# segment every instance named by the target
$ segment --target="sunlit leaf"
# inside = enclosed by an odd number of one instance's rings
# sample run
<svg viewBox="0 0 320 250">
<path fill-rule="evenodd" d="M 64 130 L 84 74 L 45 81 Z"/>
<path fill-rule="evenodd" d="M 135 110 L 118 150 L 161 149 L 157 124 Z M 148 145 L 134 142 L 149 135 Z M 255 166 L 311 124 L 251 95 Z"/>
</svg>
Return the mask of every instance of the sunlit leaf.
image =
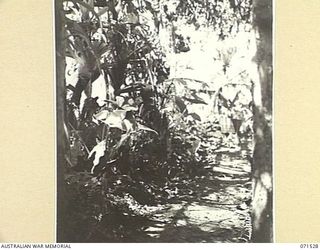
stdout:
<svg viewBox="0 0 320 250">
<path fill-rule="evenodd" d="M 158 134 L 159 133 L 154 130 L 146 126 L 139 123 L 137 123 L 138 130 L 141 130 L 150 132 L 154 133 L 158 135 Z"/>
<path fill-rule="evenodd" d="M 126 111 L 138 111 L 138 107 L 133 106 L 126 104 L 121 107 L 121 108 L 125 110 Z"/>
<path fill-rule="evenodd" d="M 110 112 L 106 110 L 103 110 L 98 113 L 94 115 L 96 119 L 100 121 L 104 121 L 107 117 Z"/>
<path fill-rule="evenodd" d="M 109 7 L 105 7 L 102 9 L 97 13 L 99 17 L 106 13 L 109 9 Z"/>
<path fill-rule="evenodd" d="M 108 125 L 109 127 L 114 128 L 118 128 L 122 130 L 124 130 L 123 124 L 123 120 L 125 117 L 127 111 L 123 110 L 116 110 L 111 112 L 106 110 L 104 110 L 95 115 L 95 117 L 96 119 Z"/>
<path fill-rule="evenodd" d="M 89 154 L 88 158 L 92 157 L 95 152 L 94 160 L 93 161 L 93 165 L 91 171 L 92 174 L 93 172 L 95 167 L 99 164 L 100 160 L 101 157 L 105 155 L 106 147 L 106 140 L 102 140 L 104 141 L 99 142 L 92 150 Z"/>
</svg>

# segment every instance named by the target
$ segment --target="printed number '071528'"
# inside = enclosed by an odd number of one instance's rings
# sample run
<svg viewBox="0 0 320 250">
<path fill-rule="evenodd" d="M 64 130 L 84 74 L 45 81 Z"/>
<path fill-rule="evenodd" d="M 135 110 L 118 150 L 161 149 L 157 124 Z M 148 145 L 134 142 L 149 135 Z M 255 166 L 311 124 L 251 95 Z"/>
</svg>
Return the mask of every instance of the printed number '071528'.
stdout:
<svg viewBox="0 0 320 250">
<path fill-rule="evenodd" d="M 307 248 L 312 249 L 314 249 L 319 248 L 318 244 L 300 244 L 300 248 L 307 249 Z"/>
</svg>

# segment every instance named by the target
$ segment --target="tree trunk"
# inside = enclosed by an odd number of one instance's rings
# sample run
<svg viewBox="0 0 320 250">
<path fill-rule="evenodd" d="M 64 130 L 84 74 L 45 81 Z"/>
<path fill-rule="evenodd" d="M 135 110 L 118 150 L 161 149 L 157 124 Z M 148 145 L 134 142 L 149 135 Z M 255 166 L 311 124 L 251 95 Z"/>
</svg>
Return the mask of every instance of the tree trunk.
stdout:
<svg viewBox="0 0 320 250">
<path fill-rule="evenodd" d="M 65 221 L 64 219 L 66 203 L 65 197 L 64 180 L 64 174 L 66 163 L 64 154 L 66 145 L 66 135 L 64 129 L 64 118 L 65 102 L 64 104 L 65 96 L 65 49 L 64 20 L 62 0 L 55 0 L 55 41 L 56 63 L 56 130 L 57 142 L 56 146 L 57 158 L 57 216 L 57 242 L 64 242 L 65 229 L 64 225 Z"/>
<path fill-rule="evenodd" d="M 254 83 L 253 89 L 254 111 L 254 139 L 255 143 L 253 157 L 253 209 L 252 213 L 253 227 L 252 242 L 273 242 L 273 213 L 272 171 L 272 83 L 273 79 L 272 60 L 272 0 L 253 0 L 254 25 L 258 36 L 257 43 L 257 51 L 255 59 L 259 77 Z"/>
</svg>

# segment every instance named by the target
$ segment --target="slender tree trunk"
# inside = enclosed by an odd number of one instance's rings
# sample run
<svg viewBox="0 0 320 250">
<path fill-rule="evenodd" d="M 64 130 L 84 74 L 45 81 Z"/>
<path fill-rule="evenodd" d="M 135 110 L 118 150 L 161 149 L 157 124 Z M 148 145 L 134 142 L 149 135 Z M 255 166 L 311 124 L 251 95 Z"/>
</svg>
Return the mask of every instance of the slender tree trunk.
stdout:
<svg viewBox="0 0 320 250">
<path fill-rule="evenodd" d="M 65 155 L 64 157 L 66 146 L 66 137 L 64 129 L 64 110 L 65 102 L 64 104 L 65 96 L 65 49 L 64 20 L 62 0 L 55 0 L 55 41 L 56 63 L 56 118 L 57 126 L 56 124 L 57 148 L 57 207 L 57 242 L 64 242 L 64 235 L 65 225 L 64 227 L 65 219 L 64 221 L 66 202 L 65 196 L 64 181 L 64 173 L 66 164 Z"/>
<path fill-rule="evenodd" d="M 272 91 L 272 66 L 272 0 L 254 0 L 254 24 L 258 36 L 257 43 L 257 51 L 255 59 L 259 77 L 254 83 L 253 89 L 254 109 L 254 136 L 255 144 L 253 156 L 253 209 L 252 213 L 253 225 L 253 229 L 252 242 L 273 242 L 273 213 L 272 172 Z"/>
</svg>

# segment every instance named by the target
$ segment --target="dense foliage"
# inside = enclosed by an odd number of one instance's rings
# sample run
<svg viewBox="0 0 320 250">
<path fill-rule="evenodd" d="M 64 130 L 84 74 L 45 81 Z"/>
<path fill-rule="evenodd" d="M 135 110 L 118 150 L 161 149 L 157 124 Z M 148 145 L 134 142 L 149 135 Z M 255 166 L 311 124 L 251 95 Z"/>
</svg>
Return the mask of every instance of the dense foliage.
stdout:
<svg viewBox="0 0 320 250">
<path fill-rule="evenodd" d="M 219 121 L 215 120 L 205 123 L 201 122 L 201 117 L 187 108 L 191 105 L 205 105 L 209 104 L 198 94 L 202 92 L 212 95 L 205 84 L 200 82 L 198 91 L 188 88 L 188 79 L 169 79 L 170 69 L 166 64 L 166 59 L 158 40 L 159 27 L 167 22 L 172 22 L 180 16 L 196 26 L 203 23 L 209 23 L 214 29 L 219 30 L 222 39 L 241 21 L 250 22 L 250 1 L 179 1 L 171 13 L 167 5 L 160 9 L 158 1 L 135 1 L 71 0 L 64 1 L 66 52 L 69 67 L 66 71 L 65 108 L 65 119 L 64 124 L 67 141 L 65 180 L 67 203 L 67 233 L 66 238 L 70 241 L 80 242 L 87 241 L 114 241 L 133 240 L 129 234 L 133 231 L 139 231 L 139 225 L 148 219 L 143 212 L 142 205 L 154 205 L 167 202 L 182 192 L 182 188 L 176 189 L 176 181 L 200 175 L 207 163 L 207 156 L 220 145 L 223 137 Z M 217 108 L 231 111 L 237 99 L 238 95 L 232 100 L 227 100 L 219 90 L 215 95 Z M 98 96 L 91 94 L 98 81 L 103 83 Z M 180 43 L 175 44 L 177 52 L 183 52 L 183 37 L 180 37 Z M 152 17 L 154 27 L 142 18 L 146 13 Z M 236 131 L 240 136 L 240 124 L 235 125 Z M 176 91 L 178 86 L 184 88 L 183 92 Z M 70 85 L 68 78 L 77 79 Z M 250 111 L 250 105 L 242 108 Z"/>
</svg>

